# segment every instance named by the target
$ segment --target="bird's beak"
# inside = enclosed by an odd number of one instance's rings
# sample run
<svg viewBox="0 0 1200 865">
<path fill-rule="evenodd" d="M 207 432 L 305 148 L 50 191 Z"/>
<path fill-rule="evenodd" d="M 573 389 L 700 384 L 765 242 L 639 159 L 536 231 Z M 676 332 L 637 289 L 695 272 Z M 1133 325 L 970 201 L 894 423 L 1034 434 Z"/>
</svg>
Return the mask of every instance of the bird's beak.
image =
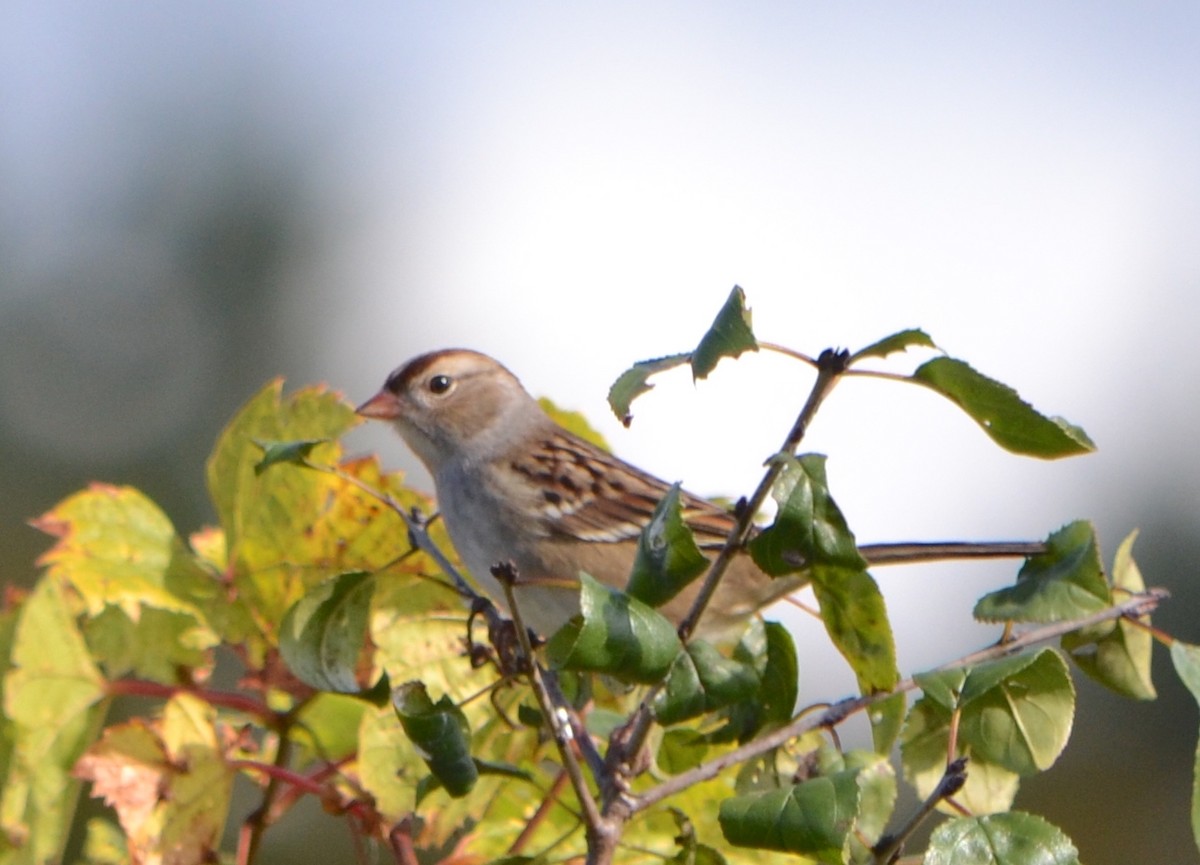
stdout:
<svg viewBox="0 0 1200 865">
<path fill-rule="evenodd" d="M 394 420 L 401 416 L 402 412 L 400 402 L 396 395 L 384 389 L 355 409 L 357 414 L 369 418 L 383 420 Z"/>
</svg>

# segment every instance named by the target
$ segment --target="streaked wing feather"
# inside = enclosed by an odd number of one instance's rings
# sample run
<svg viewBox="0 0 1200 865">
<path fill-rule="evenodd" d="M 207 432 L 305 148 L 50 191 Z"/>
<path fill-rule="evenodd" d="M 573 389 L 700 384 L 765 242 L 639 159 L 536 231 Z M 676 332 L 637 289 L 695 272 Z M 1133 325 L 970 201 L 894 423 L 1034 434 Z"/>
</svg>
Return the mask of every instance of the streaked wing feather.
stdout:
<svg viewBox="0 0 1200 865">
<path fill-rule="evenodd" d="M 544 528 L 551 535 L 563 535 L 601 542 L 616 542 L 638 537 L 670 485 L 565 431 L 556 431 L 534 451 L 512 462 L 513 469 L 527 476 L 545 491 Z M 696 535 L 697 543 L 702 549 L 720 547 L 734 523 L 731 513 L 704 499 L 684 492 L 684 519 Z"/>
</svg>

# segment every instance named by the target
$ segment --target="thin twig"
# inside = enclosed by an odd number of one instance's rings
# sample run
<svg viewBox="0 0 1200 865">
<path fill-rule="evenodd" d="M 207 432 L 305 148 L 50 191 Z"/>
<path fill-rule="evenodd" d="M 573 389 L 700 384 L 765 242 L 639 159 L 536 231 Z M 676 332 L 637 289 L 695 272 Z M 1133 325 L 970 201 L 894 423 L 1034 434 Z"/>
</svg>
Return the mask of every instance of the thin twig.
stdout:
<svg viewBox="0 0 1200 865">
<path fill-rule="evenodd" d="M 400 865 L 418 865 L 418 859 L 412 838 L 412 828 L 413 820 L 411 815 L 407 815 L 393 827 L 388 834 L 388 839 L 395 861 Z"/>
<path fill-rule="evenodd" d="M 190 694 L 214 706 L 255 716 L 272 728 L 278 727 L 286 713 L 280 713 L 270 709 L 266 704 L 247 695 L 190 686 L 170 685 L 142 679 L 127 678 L 110 681 L 106 686 L 106 693 L 112 696 L 133 696 L 157 698 L 167 700 L 181 693 Z"/>
<path fill-rule="evenodd" d="M 574 741 L 578 746 L 594 778 L 598 781 L 604 777 L 605 766 L 604 759 L 599 753 L 583 721 L 573 709 L 560 688 L 557 676 L 551 670 L 541 670 L 542 681 L 552 702 L 566 712 L 574 734 Z"/>
<path fill-rule="evenodd" d="M 489 599 L 477 591 L 432 539 L 427 530 L 428 520 L 420 519 L 393 498 L 388 492 L 377 489 L 357 478 L 338 469 L 306 461 L 302 463 L 307 467 L 329 474 L 350 484 L 376 499 L 396 513 L 404 523 L 413 545 L 431 557 L 439 568 L 448 576 L 459 595 L 467 601 L 471 609 L 482 611 L 491 629 L 500 628 L 504 618 Z"/>
<path fill-rule="evenodd" d="M 883 837 L 872 849 L 872 860 L 879 865 L 888 865 L 893 861 L 907 840 L 942 801 L 952 796 L 961 789 L 966 780 L 966 758 L 959 758 L 949 762 L 943 775 L 934 789 L 908 821 L 898 830 Z"/>
<path fill-rule="evenodd" d="M 681 641 L 686 642 L 694 631 L 726 571 L 736 555 L 740 553 L 753 528 L 753 519 L 765 501 L 783 468 L 782 461 L 772 460 L 754 493 L 738 509 L 735 524 L 722 548 L 710 566 L 698 594 L 678 630 Z M 848 354 L 830 349 L 823 352 L 816 363 L 818 374 L 806 401 L 780 449 L 781 453 L 794 453 L 802 440 L 818 408 L 831 391 L 839 376 L 844 370 Z M 608 766 L 613 776 L 623 772 L 623 764 L 643 747 L 650 730 L 653 716 L 650 707 L 661 688 L 661 684 L 650 688 L 622 733 L 624 741 L 610 743 Z M 627 810 L 618 803 L 620 796 L 612 796 L 605 804 L 605 813 L 615 816 L 618 810 Z M 609 790 L 619 790 L 621 785 L 610 785 Z"/>
<path fill-rule="evenodd" d="M 818 367 L 818 361 L 803 353 L 780 344 L 770 342 L 758 341 L 758 348 L 770 351 L 775 352 L 800 361 L 814 367 Z"/>
<path fill-rule="evenodd" d="M 1045 553 L 1048 545 L 1039 541 L 1002 541 L 998 542 L 908 542 L 867 544 L 859 546 L 859 552 L 870 565 L 891 565 L 969 559 L 1028 557 Z"/>
<path fill-rule="evenodd" d="M 239 838 L 239 842 L 245 840 L 244 846 L 240 843 L 238 853 L 239 857 L 238 865 L 250 865 L 255 859 L 264 833 L 272 822 L 271 808 L 281 788 L 281 771 L 293 775 L 287 768 L 291 752 L 291 743 L 285 731 L 281 731 L 274 761 L 269 770 L 264 764 L 257 767 L 268 774 L 268 782 L 263 792 L 260 804 L 244 821 L 245 834 Z M 322 788 L 318 795 L 325 795 Z"/>
<path fill-rule="evenodd" d="M 543 678 L 541 669 L 534 655 L 532 644 L 515 597 L 514 585 L 518 576 L 511 563 L 494 567 L 492 571 L 505 592 L 507 602 L 527 664 L 530 683 L 546 723 L 552 733 L 564 765 L 578 799 L 589 831 L 597 829 L 603 824 L 600 810 L 587 785 L 586 780 L 571 744 L 575 737 L 574 729 L 568 724 L 564 725 Z"/>
<path fill-rule="evenodd" d="M 649 688 L 630 720 L 611 740 L 602 787 L 605 800 L 603 809 L 610 831 L 619 834 L 619 827 L 634 813 L 634 801 L 626 794 L 624 779 L 629 770 L 629 762 L 644 747 L 653 722 L 652 704 L 664 685 L 660 683 Z M 681 641 L 686 642 L 693 633 L 728 567 L 743 548 L 753 528 L 753 519 L 765 501 L 783 468 L 781 460 L 771 460 L 761 481 L 751 497 L 739 506 L 734 526 L 717 556 L 710 566 L 699 591 L 678 630 Z M 831 391 L 844 368 L 849 354 L 830 349 L 823 352 L 816 362 L 818 374 L 806 401 L 780 449 L 781 453 L 795 453 L 820 405 Z M 612 844 L 612 837 L 599 840 Z M 589 857 L 593 846 L 589 837 Z M 782 351 L 782 347 L 768 346 Z"/>
<path fill-rule="evenodd" d="M 516 856 L 522 853 L 534 834 L 544 822 L 551 808 L 557 803 L 563 789 L 570 779 L 565 770 L 558 774 L 533 815 L 526 822 L 525 826 L 506 851 L 508 856 Z"/>
<path fill-rule="evenodd" d="M 773 459 L 757 488 L 745 504 L 739 507 L 735 526 L 710 568 L 689 612 L 679 626 L 679 636 L 685 643 L 696 628 L 701 617 L 715 593 L 721 579 L 734 557 L 740 553 L 752 530 L 754 518 L 770 493 L 775 482 L 784 469 L 784 463 Z M 779 453 L 792 454 L 797 449 L 820 405 L 829 394 L 843 372 L 848 354 L 826 349 L 817 361 L 818 374 L 807 400 L 780 449 Z"/>
</svg>

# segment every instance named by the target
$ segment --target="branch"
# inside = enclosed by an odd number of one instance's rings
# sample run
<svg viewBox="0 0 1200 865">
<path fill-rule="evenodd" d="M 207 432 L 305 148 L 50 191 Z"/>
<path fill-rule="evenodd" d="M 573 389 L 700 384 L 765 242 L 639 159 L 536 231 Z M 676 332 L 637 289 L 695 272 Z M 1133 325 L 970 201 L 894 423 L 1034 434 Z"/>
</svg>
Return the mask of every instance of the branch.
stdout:
<svg viewBox="0 0 1200 865">
<path fill-rule="evenodd" d="M 631 813 L 642 811 L 693 785 L 713 778 L 729 767 L 757 757 L 811 730 L 836 726 L 851 714 L 861 711 L 896 694 L 914 690 L 918 686 L 912 677 L 899 682 L 892 690 L 842 700 L 820 713 L 803 716 L 783 727 L 674 777 L 630 800 Z M 1151 613 L 1170 593 L 1160 588 L 1154 588 L 1089 616 L 1033 628 L 1009 642 L 993 645 L 936 668 L 942 670 L 970 666 L 1014 655 L 1030 647 L 1103 622 L 1124 617 L 1134 618 Z"/>
<path fill-rule="evenodd" d="M 908 542 L 868 544 L 859 546 L 859 551 L 870 565 L 914 564 L 924 562 L 969 559 L 1025 557 L 1043 554 L 1047 551 L 1047 544 L 1039 541 L 1014 541 L 1010 542 Z"/>
<path fill-rule="evenodd" d="M 772 461 L 757 488 L 747 502 L 739 506 L 735 526 L 710 568 L 689 612 L 680 625 L 679 634 L 681 641 L 686 642 L 694 631 L 700 618 L 713 596 L 722 577 L 735 556 L 741 552 L 753 528 L 753 520 L 765 501 L 784 466 L 780 461 Z M 848 353 L 825 349 L 817 361 L 818 374 L 807 400 L 780 449 L 781 453 L 794 453 L 803 439 L 807 429 L 820 405 L 829 394 L 841 374 L 845 372 Z"/>
<path fill-rule="evenodd" d="M 467 601 L 470 608 L 483 612 L 491 629 L 501 627 L 503 618 L 490 599 L 478 593 L 432 539 L 427 530 L 428 520 L 408 511 L 387 492 L 373 487 L 359 479 L 338 469 L 313 463 L 306 460 L 302 463 L 307 467 L 337 477 L 373 497 L 395 512 L 405 524 L 412 545 L 432 558 L 437 566 L 448 576 L 459 595 Z"/>
<path fill-rule="evenodd" d="M 273 711 L 263 702 L 242 694 L 178 685 L 169 685 L 148 680 L 127 678 L 110 681 L 106 686 L 106 692 L 112 696 L 134 696 L 155 698 L 168 700 L 180 693 L 186 693 L 197 697 L 214 706 L 255 716 L 272 728 L 278 727 L 289 713 Z"/>
<path fill-rule="evenodd" d="M 580 765 L 571 746 L 576 730 L 560 714 L 551 697 L 534 654 L 528 630 L 525 626 L 515 597 L 514 586 L 517 580 L 516 566 L 509 564 L 494 566 L 491 571 L 503 588 L 528 668 L 530 683 L 546 723 L 552 733 L 567 772 L 583 812 L 589 835 L 594 831 L 598 831 L 603 822 L 599 808 L 588 787 Z"/>
<path fill-rule="evenodd" d="M 773 459 L 758 486 L 749 499 L 739 505 L 734 526 L 719 553 L 712 563 L 692 605 L 678 628 L 680 640 L 687 643 L 734 557 L 741 552 L 754 527 L 753 521 L 783 469 L 783 463 Z M 818 409 L 846 368 L 849 354 L 828 349 L 822 352 L 816 363 L 818 374 L 806 401 L 781 447 L 780 452 L 793 453 L 797 449 Z M 627 725 L 610 742 L 607 765 L 610 782 L 617 780 L 625 772 L 624 764 L 644 746 L 653 720 L 650 706 L 663 686 L 662 682 L 650 688 Z M 632 813 L 627 801 L 622 805 L 622 795 L 606 796 L 605 816 L 618 823 L 624 822 Z M 609 784 L 608 789 L 619 792 L 621 784 Z"/>
<path fill-rule="evenodd" d="M 893 862 L 906 841 L 932 812 L 942 800 L 952 796 L 960 790 L 966 781 L 967 776 L 966 767 L 968 759 L 964 757 L 948 762 L 945 772 L 933 791 L 919 807 L 912 817 L 897 832 L 886 835 L 872 848 L 872 861 L 880 865 L 888 865 Z"/>
</svg>

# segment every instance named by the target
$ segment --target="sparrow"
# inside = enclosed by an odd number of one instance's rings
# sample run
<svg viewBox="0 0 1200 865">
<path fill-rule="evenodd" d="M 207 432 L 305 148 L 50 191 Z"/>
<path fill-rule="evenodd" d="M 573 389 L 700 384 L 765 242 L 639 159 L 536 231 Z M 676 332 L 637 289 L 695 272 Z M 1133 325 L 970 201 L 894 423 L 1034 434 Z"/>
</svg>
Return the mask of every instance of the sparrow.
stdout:
<svg viewBox="0 0 1200 865">
<path fill-rule="evenodd" d="M 360 416 L 389 422 L 432 475 L 439 511 L 454 547 L 475 581 L 501 606 L 505 596 L 491 568 L 510 561 L 516 568 L 515 600 L 525 624 L 547 637 L 579 611 L 579 573 L 584 572 L 611 588 L 624 589 L 631 572 L 640 535 L 670 485 L 557 425 L 504 365 L 481 352 L 449 348 L 420 355 L 393 371 L 380 391 L 356 409 Z M 734 557 L 700 623 L 698 634 L 726 633 L 763 607 L 804 585 L 802 576 L 771 578 L 744 552 Z M 699 496 L 681 492 L 682 517 L 704 555 L 714 558 L 734 528 L 735 518 L 728 510 Z M 698 579 L 658 609 L 677 626 L 688 613 L 700 584 Z"/>
</svg>

